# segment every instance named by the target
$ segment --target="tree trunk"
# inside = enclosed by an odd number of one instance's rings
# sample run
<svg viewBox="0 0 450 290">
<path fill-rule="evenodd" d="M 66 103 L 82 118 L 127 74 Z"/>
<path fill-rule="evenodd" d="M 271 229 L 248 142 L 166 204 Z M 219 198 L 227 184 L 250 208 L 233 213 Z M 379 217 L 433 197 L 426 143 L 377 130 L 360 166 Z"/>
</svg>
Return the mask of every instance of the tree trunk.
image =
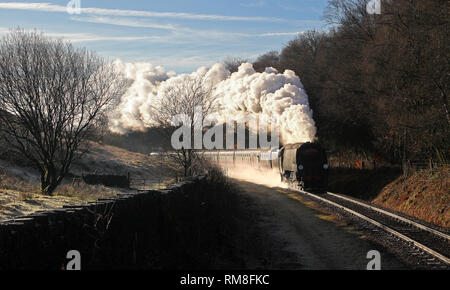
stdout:
<svg viewBox="0 0 450 290">
<path fill-rule="evenodd" d="M 41 174 L 41 193 L 45 195 L 52 195 L 52 194 L 59 184 L 60 180 L 57 176 L 56 171 L 53 166 L 50 166 L 44 170 L 44 174 Z"/>
</svg>

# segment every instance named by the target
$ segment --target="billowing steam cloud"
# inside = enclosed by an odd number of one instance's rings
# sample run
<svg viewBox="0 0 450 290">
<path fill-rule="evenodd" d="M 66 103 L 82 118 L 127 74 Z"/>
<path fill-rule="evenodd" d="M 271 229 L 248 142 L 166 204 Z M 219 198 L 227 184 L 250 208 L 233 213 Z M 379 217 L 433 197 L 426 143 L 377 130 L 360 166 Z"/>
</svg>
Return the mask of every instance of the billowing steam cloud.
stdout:
<svg viewBox="0 0 450 290">
<path fill-rule="evenodd" d="M 293 71 L 287 70 L 282 74 L 273 68 L 268 68 L 262 73 L 256 73 L 250 63 L 245 63 L 240 66 L 238 71 L 232 74 L 223 65 L 218 63 L 210 68 L 201 67 L 191 75 L 205 77 L 210 86 L 215 88 L 214 92 L 218 97 L 218 101 L 221 105 L 220 116 L 222 120 L 238 120 L 243 117 L 250 116 L 265 120 L 272 120 L 276 118 L 279 122 L 280 133 L 282 141 L 286 143 L 314 141 L 316 132 L 315 125 L 309 105 L 307 95 L 300 80 Z M 122 98 L 117 110 L 110 115 L 110 129 L 114 132 L 124 133 L 130 130 L 144 130 L 152 124 L 150 106 L 155 99 L 163 97 L 164 88 L 178 82 L 182 82 L 187 75 L 176 75 L 172 72 L 167 72 L 161 67 L 155 67 L 147 63 L 124 63 L 116 61 L 118 67 L 133 82 L 126 93 Z"/>
<path fill-rule="evenodd" d="M 282 74 L 273 68 L 267 68 L 265 72 L 257 74 L 250 63 L 244 63 L 239 68 L 238 72 L 234 73 L 228 78 L 217 85 L 216 93 L 221 96 L 220 100 L 224 109 L 221 115 L 229 119 L 240 117 L 247 115 L 256 115 L 260 118 L 268 121 L 274 118 L 279 119 L 281 137 L 283 141 L 287 143 L 311 141 L 315 139 L 316 129 L 308 101 L 308 97 L 299 78 L 291 70 L 287 70 Z"/>
<path fill-rule="evenodd" d="M 122 72 L 132 83 L 127 91 L 121 98 L 119 106 L 110 116 L 109 120 L 110 126 L 110 130 L 117 133 L 125 133 L 128 131 L 145 131 L 151 122 L 151 118 L 149 114 L 149 107 L 154 96 L 158 94 L 158 89 L 161 83 L 175 76 L 175 72 L 166 72 L 164 68 L 160 66 L 154 67 L 148 63 L 127 63 L 117 60 L 115 64 L 118 70 Z"/>
</svg>

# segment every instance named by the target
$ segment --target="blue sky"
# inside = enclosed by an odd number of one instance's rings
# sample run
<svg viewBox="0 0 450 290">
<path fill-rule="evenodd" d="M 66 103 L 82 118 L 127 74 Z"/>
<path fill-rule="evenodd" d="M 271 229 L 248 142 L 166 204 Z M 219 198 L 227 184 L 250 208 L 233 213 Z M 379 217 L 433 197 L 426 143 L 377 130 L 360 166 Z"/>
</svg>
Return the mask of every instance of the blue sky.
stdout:
<svg viewBox="0 0 450 290">
<path fill-rule="evenodd" d="M 36 0 L 15 2 L 0 1 L 0 34 L 4 34 L 11 28 L 37 29 L 42 30 L 52 37 L 61 37 L 71 41 L 76 45 L 83 46 L 96 51 L 101 55 L 113 59 L 119 58 L 125 61 L 138 62 L 150 62 L 155 65 L 161 65 L 168 69 L 179 73 L 190 72 L 203 65 L 208 66 L 229 57 L 240 57 L 254 59 L 259 55 L 271 50 L 279 50 L 300 32 L 310 29 L 326 29 L 321 17 L 328 0 L 167 0 L 127 1 L 105 0 L 80 0 L 82 10 L 80 14 L 68 14 L 65 8 L 70 1 L 48 0 L 41 3 Z"/>
</svg>

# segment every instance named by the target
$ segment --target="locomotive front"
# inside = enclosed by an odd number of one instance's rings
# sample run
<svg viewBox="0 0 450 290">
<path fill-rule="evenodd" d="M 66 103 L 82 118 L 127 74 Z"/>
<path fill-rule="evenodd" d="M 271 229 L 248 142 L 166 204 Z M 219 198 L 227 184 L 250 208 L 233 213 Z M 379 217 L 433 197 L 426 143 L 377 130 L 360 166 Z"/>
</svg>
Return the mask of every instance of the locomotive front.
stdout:
<svg viewBox="0 0 450 290">
<path fill-rule="evenodd" d="M 304 190 L 314 192 L 326 192 L 328 180 L 328 165 L 326 152 L 319 144 L 307 142 L 307 143 L 288 144 L 281 149 L 279 155 L 280 173 L 282 181 L 294 184 Z"/>
</svg>

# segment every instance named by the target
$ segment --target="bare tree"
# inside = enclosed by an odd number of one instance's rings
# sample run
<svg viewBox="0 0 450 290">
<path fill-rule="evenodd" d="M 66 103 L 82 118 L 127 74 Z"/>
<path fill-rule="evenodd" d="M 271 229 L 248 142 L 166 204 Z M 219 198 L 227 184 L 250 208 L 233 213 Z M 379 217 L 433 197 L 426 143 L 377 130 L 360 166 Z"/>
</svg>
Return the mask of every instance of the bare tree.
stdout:
<svg viewBox="0 0 450 290">
<path fill-rule="evenodd" d="M 278 70 L 280 69 L 280 56 L 278 51 L 271 51 L 269 52 L 259 56 L 253 64 L 255 71 L 260 72 L 264 72 L 267 67 L 272 67 Z"/>
<path fill-rule="evenodd" d="M 450 135 L 450 107 L 449 102 L 450 74 L 449 33 L 448 0 L 381 0 L 381 14 L 370 14 L 367 10 L 368 0 L 329 0 L 324 19 L 330 27 L 328 32 L 306 31 L 288 43 L 279 55 L 275 52 L 270 52 L 259 57 L 254 64 L 255 71 L 264 71 L 265 66 L 273 66 L 281 71 L 291 69 L 300 77 L 308 96 L 318 130 L 318 137 L 323 145 L 340 153 L 353 152 L 383 156 L 387 161 L 400 163 L 405 158 L 421 159 L 426 158 L 438 158 L 445 161 L 445 154 L 449 153 Z"/>
<path fill-rule="evenodd" d="M 226 68 L 227 69 L 232 73 L 237 72 L 240 65 L 244 63 L 251 62 L 247 59 L 243 58 L 233 58 L 227 57 L 223 62 Z"/>
<path fill-rule="evenodd" d="M 48 38 L 37 32 L 12 31 L 0 40 L 0 134 L 9 145 L 31 161 L 39 170 L 41 177 L 41 193 L 51 194 L 57 187 L 68 172 L 72 161 L 81 147 L 95 130 L 97 123 L 115 101 L 123 94 L 126 84 L 123 77 L 115 71 L 111 63 L 106 62 L 93 53 L 81 48 L 75 48 L 69 43 Z"/>
<path fill-rule="evenodd" d="M 369 17 L 366 7 L 370 0 L 329 0 L 327 7 L 324 14 L 324 20 L 330 25 L 340 25 L 338 29 L 345 29 L 347 33 L 353 39 L 366 40 L 368 39 L 373 40 L 374 36 L 375 24 L 376 17 Z M 383 1 L 382 7 L 384 7 L 385 1 Z"/>
<path fill-rule="evenodd" d="M 177 80 L 167 83 L 162 92 L 151 107 L 151 115 L 154 122 L 151 126 L 160 127 L 165 129 L 166 137 L 174 133 L 174 127 L 173 118 L 176 116 L 185 116 L 190 124 L 183 124 L 190 128 L 190 136 L 183 136 L 191 139 L 189 146 L 184 146 L 180 149 L 170 152 L 168 156 L 175 164 L 183 169 L 184 176 L 191 176 L 194 172 L 195 162 L 198 158 L 194 149 L 194 132 L 195 128 L 201 128 L 206 117 L 211 114 L 215 113 L 218 109 L 217 98 L 214 94 L 214 89 L 209 83 L 205 76 L 184 75 L 177 78 Z"/>
</svg>

